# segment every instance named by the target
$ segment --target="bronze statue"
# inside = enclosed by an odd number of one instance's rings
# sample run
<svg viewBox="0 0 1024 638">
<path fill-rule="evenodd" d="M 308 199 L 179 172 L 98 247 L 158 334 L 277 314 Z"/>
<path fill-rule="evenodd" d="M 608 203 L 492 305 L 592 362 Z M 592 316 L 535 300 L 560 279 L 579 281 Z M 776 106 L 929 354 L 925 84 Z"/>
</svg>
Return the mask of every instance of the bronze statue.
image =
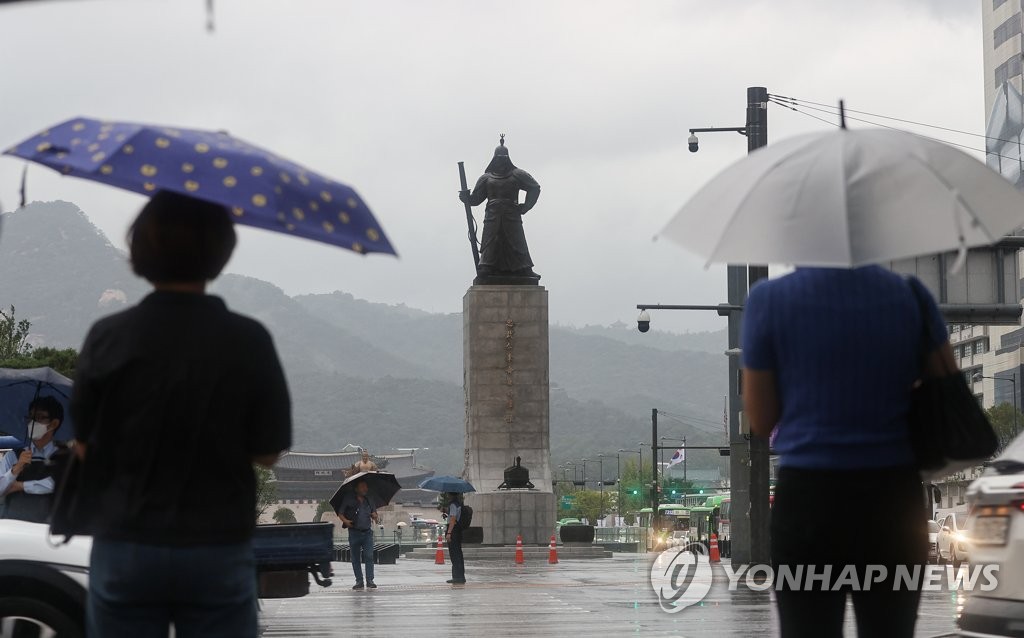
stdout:
<svg viewBox="0 0 1024 638">
<path fill-rule="evenodd" d="M 541 277 L 534 270 L 525 236 L 522 217 L 533 208 L 539 198 L 540 186 L 532 176 L 512 163 L 502 133 L 499 145 L 495 150 L 493 158 L 471 192 L 466 188 L 463 168 L 460 162 L 460 172 L 463 178 L 463 189 L 458 197 L 466 205 L 470 226 L 471 242 L 476 253 L 475 232 L 470 207 L 478 205 L 487 200 L 477 267 L 478 277 L 474 283 L 489 284 L 536 284 Z M 521 190 L 526 192 L 523 204 L 518 203 L 518 195 Z"/>
</svg>

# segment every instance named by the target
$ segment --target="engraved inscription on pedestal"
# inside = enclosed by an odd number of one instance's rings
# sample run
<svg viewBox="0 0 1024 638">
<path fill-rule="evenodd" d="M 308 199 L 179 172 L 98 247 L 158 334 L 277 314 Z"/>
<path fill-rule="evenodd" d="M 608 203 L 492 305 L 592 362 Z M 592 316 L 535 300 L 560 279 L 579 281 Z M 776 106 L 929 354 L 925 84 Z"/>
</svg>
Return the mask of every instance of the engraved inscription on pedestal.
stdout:
<svg viewBox="0 0 1024 638">
<path fill-rule="evenodd" d="M 466 402 L 466 464 L 464 475 L 478 490 L 466 498 L 474 510 L 474 524 L 484 528 L 484 542 L 488 544 L 512 544 L 520 533 L 527 544 L 544 544 L 553 532 L 555 511 L 550 468 L 548 326 L 547 291 L 540 286 L 476 285 L 470 288 L 464 299 L 464 379 Z M 523 470 L 528 479 L 521 485 L 518 479 Z M 511 484 L 507 480 L 512 469 Z"/>
</svg>

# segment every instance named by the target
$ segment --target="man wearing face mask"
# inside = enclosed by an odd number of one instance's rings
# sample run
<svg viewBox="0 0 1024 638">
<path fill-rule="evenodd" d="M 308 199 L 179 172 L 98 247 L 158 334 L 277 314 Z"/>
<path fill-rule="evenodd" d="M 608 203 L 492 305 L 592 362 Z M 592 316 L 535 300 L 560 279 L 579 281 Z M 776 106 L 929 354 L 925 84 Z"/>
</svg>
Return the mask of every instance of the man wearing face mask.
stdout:
<svg viewBox="0 0 1024 638">
<path fill-rule="evenodd" d="M 66 463 L 68 451 L 65 445 L 54 441 L 53 437 L 63 420 L 64 408 L 53 396 L 41 396 L 32 401 L 28 408 L 27 425 L 29 443 L 28 447 L 9 451 L 0 461 L 0 492 L 5 498 L 6 506 L 2 517 L 42 523 L 46 522 L 51 508 L 56 484 Z"/>
</svg>

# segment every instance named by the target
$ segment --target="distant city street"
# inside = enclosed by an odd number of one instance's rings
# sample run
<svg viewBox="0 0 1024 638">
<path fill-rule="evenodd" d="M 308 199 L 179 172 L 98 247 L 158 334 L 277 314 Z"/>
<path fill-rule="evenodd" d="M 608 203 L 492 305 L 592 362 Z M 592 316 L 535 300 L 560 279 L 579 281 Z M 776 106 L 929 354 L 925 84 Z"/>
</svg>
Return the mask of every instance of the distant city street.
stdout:
<svg viewBox="0 0 1024 638">
<path fill-rule="evenodd" d="M 777 634 L 776 609 L 770 592 L 728 591 L 726 574 L 716 566 L 711 591 L 702 604 L 670 614 L 662 610 L 650 585 L 649 574 L 654 554 L 616 554 L 613 559 L 565 561 L 553 566 L 540 562 L 519 566 L 509 563 L 485 562 L 467 564 L 467 586 L 446 585 L 444 581 L 450 577 L 450 566 L 403 558 L 394 566 L 377 566 L 377 591 L 351 591 L 351 565 L 334 562 L 335 584 L 327 589 L 316 588 L 304 598 L 262 601 L 261 637 L 317 637 L 355 635 L 396 636 L 627 636 L 768 636 Z M 953 632 L 958 595 L 948 592 L 924 592 L 920 608 L 916 637 L 942 636 Z M 845 636 L 856 636 L 852 607 L 848 606 Z"/>
</svg>

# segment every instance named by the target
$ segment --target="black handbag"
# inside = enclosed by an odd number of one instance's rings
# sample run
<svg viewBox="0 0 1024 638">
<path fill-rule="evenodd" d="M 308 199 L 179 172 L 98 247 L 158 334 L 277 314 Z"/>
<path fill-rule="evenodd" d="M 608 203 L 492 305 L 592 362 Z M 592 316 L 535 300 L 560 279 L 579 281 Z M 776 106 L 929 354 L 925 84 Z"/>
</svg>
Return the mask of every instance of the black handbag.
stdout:
<svg viewBox="0 0 1024 638">
<path fill-rule="evenodd" d="M 90 535 L 92 531 L 92 523 L 95 510 L 94 495 L 87 487 L 89 483 L 87 473 L 96 463 L 83 460 L 76 454 L 72 454 L 57 487 L 49 522 L 51 535 L 64 536 L 62 543 L 67 543 L 74 535 Z M 94 455 L 95 451 L 90 449 L 90 453 Z"/>
<path fill-rule="evenodd" d="M 991 457 L 998 449 L 998 439 L 984 411 L 968 386 L 962 372 L 956 368 L 943 370 L 942 376 L 928 376 L 926 372 L 928 357 L 935 350 L 929 346 L 941 340 L 933 332 L 929 319 L 928 293 L 919 281 L 911 279 L 909 283 L 919 307 L 922 320 L 922 334 L 920 343 L 921 381 L 913 390 L 909 420 L 909 434 L 918 469 L 924 479 L 943 477 L 955 472 L 980 464 Z"/>
</svg>

